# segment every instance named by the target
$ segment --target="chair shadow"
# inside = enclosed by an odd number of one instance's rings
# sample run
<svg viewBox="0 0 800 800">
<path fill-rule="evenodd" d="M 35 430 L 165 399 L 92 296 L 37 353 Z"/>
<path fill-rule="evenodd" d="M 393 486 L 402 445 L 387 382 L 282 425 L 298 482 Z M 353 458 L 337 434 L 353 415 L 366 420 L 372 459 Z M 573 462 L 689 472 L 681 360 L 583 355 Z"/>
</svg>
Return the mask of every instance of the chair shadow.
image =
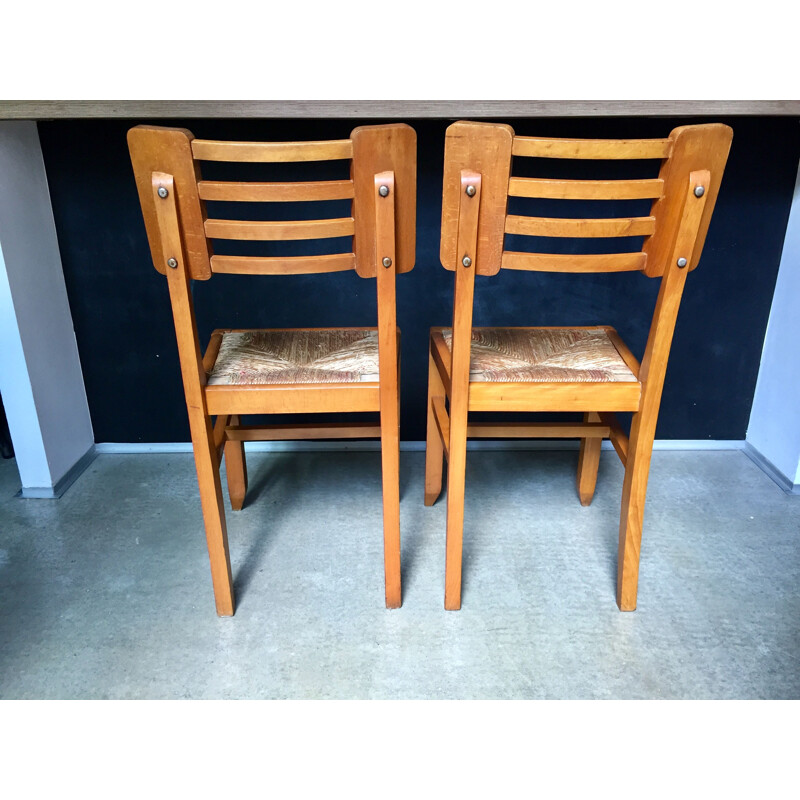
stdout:
<svg viewBox="0 0 800 800">
<path fill-rule="evenodd" d="M 404 453 L 401 452 L 400 457 L 399 486 L 399 493 L 400 501 L 402 502 L 406 496 L 410 482 L 410 469 L 407 463 L 403 464 L 411 459 L 404 459 Z"/>
<path fill-rule="evenodd" d="M 253 506 L 267 502 L 270 495 L 283 492 L 292 493 L 291 483 L 297 479 L 300 468 L 313 476 L 328 470 L 334 483 L 326 485 L 326 491 L 343 498 L 352 484 L 360 485 L 368 478 L 374 480 L 378 491 L 373 495 L 377 510 L 381 508 L 380 454 L 367 451 L 360 453 L 375 459 L 357 458 L 350 463 L 350 469 L 331 469 L 329 461 L 332 453 L 306 451 L 273 453 L 271 458 L 259 460 L 257 469 L 249 472 L 248 488 L 242 510 L 229 513 L 236 514 L 242 513 Z M 237 598 L 237 606 L 246 596 L 255 575 L 260 569 L 266 552 L 272 540 L 272 534 L 278 523 L 280 505 L 272 507 L 268 521 L 267 531 L 257 536 L 242 560 L 234 578 L 234 588 Z M 350 458 L 354 453 L 337 453 L 336 456 Z M 401 481 L 401 486 L 408 486 L 408 476 Z M 403 570 L 406 574 L 409 564 L 403 563 Z M 253 466 L 253 460 L 249 459 L 248 467 Z M 378 474 L 374 475 L 374 468 L 378 469 Z M 382 537 L 382 522 L 379 533 Z M 412 565 L 414 558 L 408 559 Z"/>
<path fill-rule="evenodd" d="M 274 523 L 280 518 L 274 509 L 269 518 L 270 523 L 260 535 L 256 536 L 254 542 L 242 559 L 241 564 L 234 577 L 234 591 L 238 607 L 247 595 L 254 576 L 258 571 L 272 539 L 272 535 L 275 529 Z M 254 480 L 251 480 L 252 474 L 248 474 L 248 487 L 242 510 L 231 512 L 234 516 L 243 513 L 253 504 L 264 502 L 268 489 L 277 490 L 280 483 L 285 482 L 287 477 L 286 458 L 264 460 L 260 465 Z"/>
<path fill-rule="evenodd" d="M 549 479 L 555 477 L 559 482 L 563 480 L 574 486 L 577 452 L 573 455 L 571 451 L 508 451 L 516 467 L 504 464 L 504 469 L 512 469 L 519 477 L 520 467 L 526 472 L 524 480 L 534 482 L 546 474 Z M 462 600 L 468 597 L 470 584 L 478 567 L 483 538 L 491 535 L 491 524 L 465 509 L 462 554 Z M 612 591 L 616 594 L 617 572 L 617 547 L 616 528 L 608 532 L 603 523 L 595 532 L 603 539 L 598 544 L 606 555 L 606 563 Z M 616 482 L 609 469 L 605 469 L 601 458 L 598 476 L 596 493 L 593 502 L 597 502 L 597 493 L 605 491 L 614 492 Z M 476 471 L 471 474 L 468 457 L 465 496 L 469 497 L 470 483 L 481 482 L 482 472 Z M 443 478 L 443 490 L 435 505 L 446 501 L 446 469 Z M 574 494 L 574 502 L 579 505 L 577 490 Z M 588 512 L 592 505 L 582 510 Z"/>
</svg>

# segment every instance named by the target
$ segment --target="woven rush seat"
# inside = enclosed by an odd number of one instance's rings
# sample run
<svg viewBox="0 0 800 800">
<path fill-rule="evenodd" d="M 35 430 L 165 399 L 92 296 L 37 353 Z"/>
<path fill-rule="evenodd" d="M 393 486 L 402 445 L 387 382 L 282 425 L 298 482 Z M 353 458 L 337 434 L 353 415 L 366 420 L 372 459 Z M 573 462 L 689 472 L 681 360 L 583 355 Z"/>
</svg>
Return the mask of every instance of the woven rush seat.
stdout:
<svg viewBox="0 0 800 800">
<path fill-rule="evenodd" d="M 206 382 L 210 385 L 240 385 L 377 382 L 379 378 L 377 329 L 309 330 L 290 330 L 223 331 L 218 356 Z"/>
<path fill-rule="evenodd" d="M 470 381 L 479 382 L 630 382 L 638 380 L 625 362 L 609 337 L 606 328 L 473 328 L 470 357 Z M 443 329 L 442 333 L 448 348 L 452 351 L 452 329 Z"/>
</svg>

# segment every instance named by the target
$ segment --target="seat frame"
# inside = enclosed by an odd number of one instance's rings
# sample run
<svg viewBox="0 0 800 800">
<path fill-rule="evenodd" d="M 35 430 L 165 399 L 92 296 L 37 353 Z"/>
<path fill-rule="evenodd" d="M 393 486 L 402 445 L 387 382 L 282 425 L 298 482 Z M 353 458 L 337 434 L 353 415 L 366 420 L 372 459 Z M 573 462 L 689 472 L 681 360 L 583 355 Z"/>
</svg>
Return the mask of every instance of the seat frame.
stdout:
<svg viewBox="0 0 800 800">
<path fill-rule="evenodd" d="M 618 545 L 617 603 L 621 611 L 636 609 L 643 516 L 653 442 L 672 337 L 688 272 L 697 265 L 730 145 L 732 131 L 725 125 L 688 126 L 674 130 L 668 140 L 640 141 L 538 140 L 515 137 L 512 129 L 504 125 L 458 122 L 447 131 L 442 228 L 442 266 L 455 271 L 451 351 L 438 328 L 431 329 L 430 341 L 425 486 L 425 505 L 432 505 L 442 492 L 443 458 L 447 463 L 447 516 L 445 609 L 458 610 L 461 602 L 466 446 L 468 437 L 531 438 L 581 438 L 576 484 L 581 505 L 590 505 L 595 490 L 602 438 L 609 438 L 625 468 Z M 514 255 L 513 267 L 557 271 L 616 271 L 636 268 L 662 280 L 641 365 L 612 328 L 605 326 L 610 338 L 636 377 L 636 382 L 471 382 L 469 370 L 475 274 L 492 275 L 509 264 L 509 255 Z M 509 187 L 521 179 L 509 178 L 511 154 L 582 158 L 663 157 L 659 181 L 624 182 L 626 192 L 636 192 L 635 183 L 665 187 L 654 196 L 654 226 L 641 255 L 577 257 L 577 268 L 567 258 L 505 253 L 503 243 Z M 474 411 L 519 412 L 583 412 L 583 423 L 468 423 L 468 413 Z M 577 181 L 522 181 L 555 185 L 557 191 L 593 198 L 598 182 L 578 194 Z M 614 412 L 634 412 L 629 435 L 625 434 Z M 600 190 L 607 193 L 615 188 L 603 185 Z"/>
<path fill-rule="evenodd" d="M 210 142 L 195 140 L 189 131 L 140 125 L 129 132 L 129 145 L 154 263 L 167 278 L 198 479 L 217 613 L 221 616 L 234 615 L 235 601 L 220 473 L 223 456 L 232 509 L 242 509 L 248 485 L 244 442 L 257 441 L 380 437 L 383 498 L 385 600 L 387 608 L 398 608 L 402 603 L 400 549 L 399 490 L 399 330 L 396 323 L 396 274 L 413 268 L 416 182 L 416 134 L 408 125 L 362 126 L 341 142 L 261 143 Z M 276 161 L 352 157 L 352 180 L 339 182 L 354 200 L 351 232 L 355 232 L 354 255 L 336 258 L 365 277 L 376 277 L 378 321 L 379 380 L 360 383 L 207 385 L 207 378 L 214 365 L 224 330 L 214 330 L 204 355 L 201 350 L 191 291 L 191 279 L 207 279 L 216 271 L 250 274 L 293 274 L 328 271 L 325 257 L 295 258 L 227 258 L 215 269 L 215 258 L 201 236 L 209 227 L 204 204 L 197 199 L 217 192 L 227 199 L 265 199 L 276 200 L 319 199 L 323 192 L 341 192 L 341 187 L 320 184 L 231 184 L 203 182 L 192 155 L 215 160 Z M 242 414 L 377 412 L 381 422 L 241 426 Z"/>
</svg>

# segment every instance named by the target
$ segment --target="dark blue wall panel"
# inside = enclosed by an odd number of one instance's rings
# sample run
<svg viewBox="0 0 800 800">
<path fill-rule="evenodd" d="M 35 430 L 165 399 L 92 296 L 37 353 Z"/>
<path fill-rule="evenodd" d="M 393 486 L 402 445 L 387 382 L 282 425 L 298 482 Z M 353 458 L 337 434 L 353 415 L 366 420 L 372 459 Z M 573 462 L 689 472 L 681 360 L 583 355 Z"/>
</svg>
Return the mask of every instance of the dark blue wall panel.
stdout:
<svg viewBox="0 0 800 800">
<path fill-rule="evenodd" d="M 124 137 L 133 121 L 42 122 L 39 126 L 68 290 L 96 438 L 100 442 L 182 441 L 189 435 L 165 279 L 153 270 Z M 722 120 L 734 129 L 733 147 L 700 267 L 690 275 L 676 331 L 657 434 L 659 438 L 702 439 L 744 439 L 800 154 L 800 129 L 795 118 L 669 119 L 532 119 L 511 121 L 518 134 L 590 137 L 662 137 L 679 124 Z M 642 356 L 658 283 L 639 274 L 585 276 L 509 272 L 476 281 L 475 325 L 614 325 L 638 357 Z M 402 334 L 402 438 L 424 440 L 428 327 L 450 322 L 453 277 L 438 262 L 444 132 L 450 121 L 408 121 L 418 133 L 418 195 L 417 264 L 414 271 L 398 278 L 398 313 Z M 194 286 L 202 345 L 214 327 L 305 327 L 376 324 L 375 283 L 349 273 L 324 276 L 274 277 L 217 276 Z M 300 121 L 190 120 L 161 122 L 190 128 L 198 137 L 265 140 L 345 138 L 356 124 L 348 120 Z M 316 165 L 319 177 L 338 177 L 339 164 Z M 208 177 L 219 165 L 207 165 Z"/>
</svg>

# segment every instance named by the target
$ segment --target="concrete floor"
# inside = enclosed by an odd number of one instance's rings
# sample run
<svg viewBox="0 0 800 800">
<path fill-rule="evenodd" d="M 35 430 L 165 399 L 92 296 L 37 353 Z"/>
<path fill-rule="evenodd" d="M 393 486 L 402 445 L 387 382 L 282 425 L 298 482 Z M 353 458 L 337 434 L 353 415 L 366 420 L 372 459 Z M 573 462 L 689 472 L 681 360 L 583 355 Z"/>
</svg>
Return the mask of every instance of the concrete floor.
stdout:
<svg viewBox="0 0 800 800">
<path fill-rule="evenodd" d="M 622 469 L 614 453 L 603 451 L 594 505 L 582 509 L 574 492 L 575 451 L 473 451 L 468 456 L 463 608 L 459 613 L 443 611 L 445 501 L 423 507 L 423 454 L 401 454 L 404 603 L 400 611 L 383 609 L 379 455 L 375 452 L 249 454 L 250 490 L 244 511 L 227 514 L 238 605 L 235 618 L 219 619 L 215 614 L 193 462 L 190 455 L 100 455 L 60 501 L 21 500 L 14 461 L 0 463 L 0 698 L 800 698 L 800 497 L 785 494 L 739 451 L 654 453 L 642 556 L 638 611 L 622 615 L 614 603 L 616 548 Z"/>
</svg>

